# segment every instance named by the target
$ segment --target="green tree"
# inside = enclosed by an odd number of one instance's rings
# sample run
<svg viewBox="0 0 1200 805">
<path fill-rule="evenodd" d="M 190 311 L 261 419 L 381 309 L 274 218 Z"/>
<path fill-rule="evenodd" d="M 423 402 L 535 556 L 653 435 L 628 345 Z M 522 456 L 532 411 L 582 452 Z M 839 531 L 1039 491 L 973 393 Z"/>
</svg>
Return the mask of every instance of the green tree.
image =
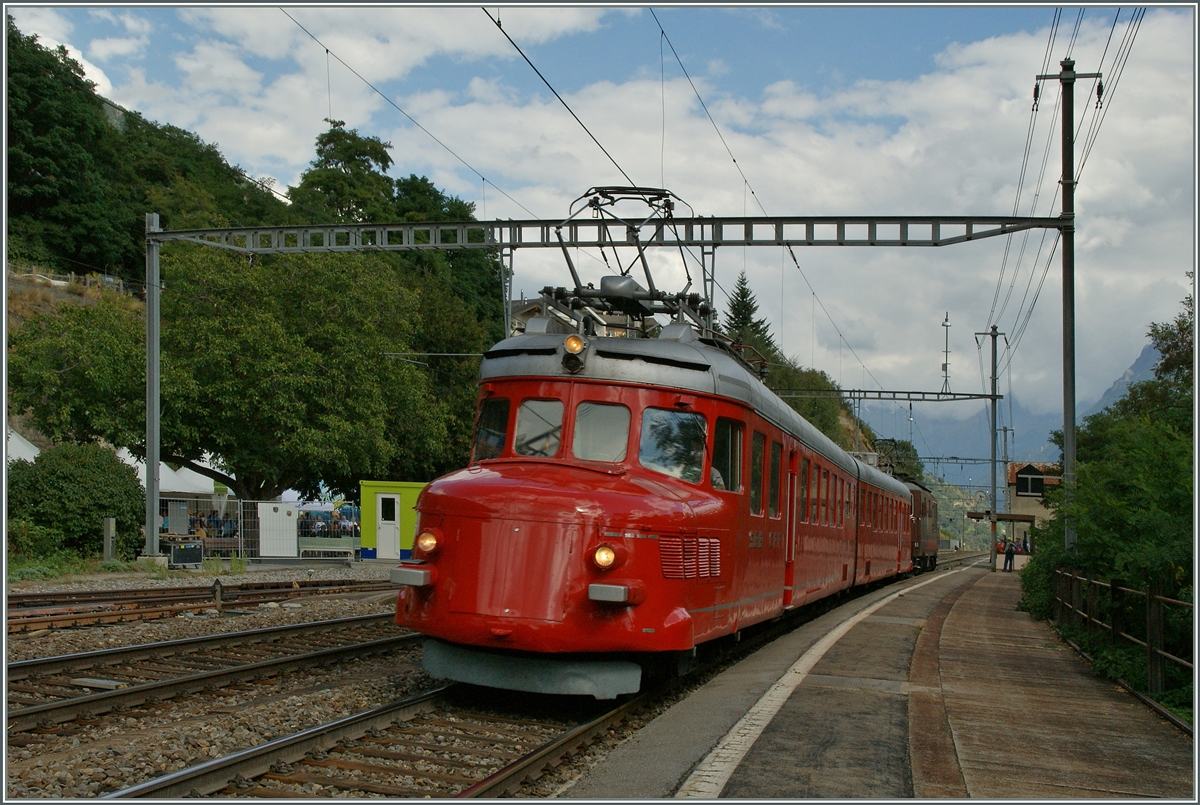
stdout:
<svg viewBox="0 0 1200 805">
<path fill-rule="evenodd" d="M 914 445 L 909 440 L 890 439 L 875 439 L 874 444 L 875 451 L 879 454 L 881 463 L 892 467 L 892 474 L 899 478 L 918 481 L 924 476 L 924 466 Z"/>
<path fill-rule="evenodd" d="M 120 460 L 112 449 L 95 444 L 76 444 L 64 443 L 41 452 L 33 462 L 18 460 L 9 465 L 7 473 L 9 518 L 22 520 L 62 534 L 65 548 L 84 556 L 101 554 L 103 539 L 102 520 L 106 517 L 115 517 L 118 537 L 118 548 L 125 557 L 132 557 L 134 548 L 141 543 L 140 529 L 145 515 L 145 496 L 135 470 Z"/>
<path fill-rule="evenodd" d="M 775 354 L 780 351 L 771 334 L 769 324 L 765 318 L 756 318 L 758 304 L 755 296 L 749 286 L 744 269 L 739 275 L 729 301 L 722 330 L 731 338 L 737 342 L 753 344 L 762 351 Z"/>
<path fill-rule="evenodd" d="M 132 302 L 107 293 L 94 305 L 62 305 L 52 314 L 36 316 L 8 336 L 8 407 L 11 414 L 30 412 L 37 429 L 56 441 L 86 442 L 101 438 L 114 445 L 132 446 L 145 436 L 145 320 Z"/>
<path fill-rule="evenodd" d="M 1021 576 L 1028 607 L 1041 618 L 1049 615 L 1049 576 L 1056 567 L 1067 565 L 1099 578 L 1120 577 L 1135 586 L 1162 584 L 1169 595 L 1191 597 L 1193 585 L 1193 505 L 1194 501 L 1192 413 L 1192 377 L 1194 309 L 1191 295 L 1183 301 L 1184 311 L 1173 322 L 1151 325 L 1149 336 L 1162 355 L 1154 379 L 1131 385 L 1128 395 L 1101 412 L 1086 419 L 1077 436 L 1077 478 L 1069 500 L 1060 490 L 1047 495 L 1056 516 L 1035 535 L 1042 550 Z M 1064 520 L 1070 520 L 1076 533 L 1076 549 L 1069 553 L 1063 548 Z M 1061 430 L 1051 436 L 1062 447 Z"/>
<path fill-rule="evenodd" d="M 327 119 L 330 129 L 318 135 L 316 142 L 316 157 L 301 177 L 300 184 L 287 192 L 290 200 L 308 216 L 321 215 L 327 221 L 354 223 L 369 222 L 387 222 L 396 220 L 394 181 L 385 174 L 394 161 L 388 152 L 392 144 L 383 142 L 377 137 L 360 135 L 357 129 L 345 130 L 343 121 Z"/>
<path fill-rule="evenodd" d="M 409 352 L 420 311 L 415 295 L 402 284 L 399 272 L 377 257 L 362 255 L 300 255 L 255 261 L 202 247 L 178 244 L 163 250 L 163 276 L 169 287 L 162 304 L 162 457 L 225 483 L 242 499 L 273 498 L 289 487 L 314 496 L 322 480 L 335 491 L 355 496 L 360 478 L 393 477 L 422 480 L 451 461 L 452 444 L 446 426 L 457 397 L 432 387 L 429 375 L 413 364 L 389 356 Z M 134 318 L 104 300 L 93 309 L 69 308 L 30 321 L 10 341 L 10 409 L 31 412 L 35 424 L 52 438 L 79 441 L 104 440 L 144 456 L 144 333 Z M 206 455 L 213 457 L 216 470 L 196 463 Z"/>
</svg>

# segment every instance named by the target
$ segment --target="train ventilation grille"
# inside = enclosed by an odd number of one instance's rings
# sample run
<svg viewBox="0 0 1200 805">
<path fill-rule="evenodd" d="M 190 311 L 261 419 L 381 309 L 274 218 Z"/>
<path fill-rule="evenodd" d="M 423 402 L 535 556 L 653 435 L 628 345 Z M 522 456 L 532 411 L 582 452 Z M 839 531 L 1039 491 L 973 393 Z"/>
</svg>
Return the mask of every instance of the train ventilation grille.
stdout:
<svg viewBox="0 0 1200 805">
<path fill-rule="evenodd" d="M 697 537 L 669 537 L 663 536 L 658 539 L 663 577 L 669 579 L 684 579 L 717 577 L 721 574 L 720 559 L 720 543 L 717 538 Z"/>
</svg>

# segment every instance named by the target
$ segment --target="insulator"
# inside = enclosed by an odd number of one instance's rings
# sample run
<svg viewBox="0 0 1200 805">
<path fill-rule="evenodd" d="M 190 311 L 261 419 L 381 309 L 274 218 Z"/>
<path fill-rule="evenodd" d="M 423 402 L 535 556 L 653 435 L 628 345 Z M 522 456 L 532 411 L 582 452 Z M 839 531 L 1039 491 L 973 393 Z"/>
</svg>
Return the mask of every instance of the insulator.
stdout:
<svg viewBox="0 0 1200 805">
<path fill-rule="evenodd" d="M 1096 100 L 1096 108 L 1099 109 L 1102 107 L 1102 99 L 1104 88 L 1102 80 L 1099 80 L 1097 84 Z"/>
<path fill-rule="evenodd" d="M 1039 85 L 1035 83 L 1033 94 L 1033 111 L 1036 111 L 1038 107 L 1039 95 Z"/>
</svg>

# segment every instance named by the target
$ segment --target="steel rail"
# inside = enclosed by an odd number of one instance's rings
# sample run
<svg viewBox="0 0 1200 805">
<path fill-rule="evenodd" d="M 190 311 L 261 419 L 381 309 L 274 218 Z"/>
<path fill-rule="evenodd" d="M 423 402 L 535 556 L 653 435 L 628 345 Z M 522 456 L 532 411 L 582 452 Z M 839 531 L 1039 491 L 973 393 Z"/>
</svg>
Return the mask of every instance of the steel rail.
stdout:
<svg viewBox="0 0 1200 805">
<path fill-rule="evenodd" d="M 250 663 L 116 689 L 12 710 L 7 713 L 8 733 L 27 731 L 45 723 L 63 723 L 87 714 L 94 715 L 108 712 L 118 706 L 126 707 L 202 691 L 211 687 L 221 687 L 264 676 L 322 663 L 343 657 L 380 652 L 407 642 L 423 639 L 423 635 L 413 633 Z"/>
<path fill-rule="evenodd" d="M 101 798 L 137 798 L 151 796 L 158 798 L 178 798 L 198 794 L 210 794 L 223 788 L 238 774 L 251 778 L 268 772 L 273 765 L 280 762 L 289 763 L 300 759 L 310 752 L 330 749 L 341 740 L 350 740 L 377 728 L 384 728 L 396 720 L 434 709 L 439 698 L 456 685 L 448 685 L 427 692 L 324 724 L 247 749 L 107 794 Z"/>
<path fill-rule="evenodd" d="M 631 712 L 642 706 L 649 699 L 650 693 L 644 693 L 593 719 L 572 729 L 564 735 L 527 754 L 481 781 L 457 794 L 457 798 L 494 798 L 515 792 L 530 773 L 539 773 L 579 747 L 610 726 L 621 721 Z"/>
<path fill-rule="evenodd" d="M 302 633 L 317 633 L 361 625 L 368 625 L 376 621 L 392 621 L 394 613 L 374 614 L 224 633 L 212 635 L 148 643 L 11 662 L 6 667 L 8 681 L 28 679 L 28 677 L 71 672 L 119 662 L 130 662 L 152 657 L 173 656 L 185 650 L 189 653 L 221 647 L 228 647 L 261 642 L 279 637 Z"/>
<path fill-rule="evenodd" d="M 60 607 L 88 603 L 123 603 L 147 601 L 169 601 L 185 600 L 190 597 L 212 597 L 213 585 L 193 585 L 177 587 L 158 587 L 103 591 L 99 590 L 10 593 L 5 597 L 9 611 L 31 608 Z M 234 585 L 222 585 L 222 595 L 231 598 L 248 595 L 274 593 L 315 593 L 353 588 L 385 588 L 391 584 L 385 580 L 298 580 L 289 582 L 268 583 L 258 582 Z"/>
<path fill-rule="evenodd" d="M 385 592 L 395 588 L 389 581 L 378 581 L 315 587 L 280 587 L 276 589 L 257 589 L 221 588 L 219 599 L 213 588 L 199 588 L 204 591 L 198 594 L 193 587 L 186 593 L 97 602 L 90 605 L 81 602 L 78 606 L 47 608 L 26 607 L 8 613 L 7 631 L 12 634 L 44 628 L 61 628 L 98 623 L 117 623 L 171 616 L 183 612 L 257 604 L 302 597 L 367 592 Z M 165 606 L 160 602 L 172 602 Z"/>
</svg>

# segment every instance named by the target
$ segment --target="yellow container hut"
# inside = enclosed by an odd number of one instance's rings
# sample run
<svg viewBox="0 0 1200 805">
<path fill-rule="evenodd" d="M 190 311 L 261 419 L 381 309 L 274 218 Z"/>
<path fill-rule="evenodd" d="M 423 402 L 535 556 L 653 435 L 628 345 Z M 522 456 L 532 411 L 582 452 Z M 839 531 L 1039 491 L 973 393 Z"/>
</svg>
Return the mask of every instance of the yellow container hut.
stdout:
<svg viewBox="0 0 1200 805">
<path fill-rule="evenodd" d="M 427 483 L 384 481 L 360 481 L 361 501 L 361 558 L 397 560 L 410 558 L 415 537 L 417 515 L 415 509 L 418 496 Z"/>
</svg>

